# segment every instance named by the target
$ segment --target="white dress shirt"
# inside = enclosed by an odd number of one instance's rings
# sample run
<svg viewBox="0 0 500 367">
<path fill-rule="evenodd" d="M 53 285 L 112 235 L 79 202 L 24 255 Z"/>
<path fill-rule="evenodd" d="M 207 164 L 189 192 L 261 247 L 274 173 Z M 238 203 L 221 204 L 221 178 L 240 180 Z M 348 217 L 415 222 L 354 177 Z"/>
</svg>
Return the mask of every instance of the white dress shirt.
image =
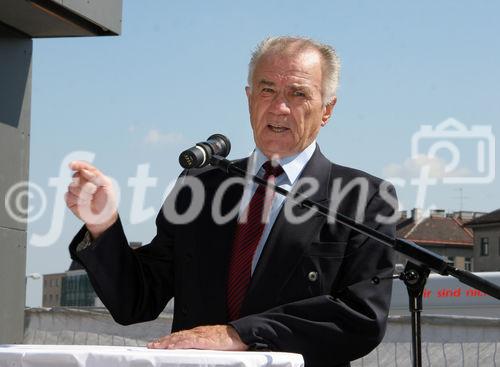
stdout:
<svg viewBox="0 0 500 367">
<path fill-rule="evenodd" d="M 281 159 L 277 161 L 282 167 L 285 172 L 276 178 L 275 185 L 290 191 L 303 170 L 305 166 L 312 156 L 316 147 L 316 143 L 314 140 L 307 148 L 298 154 Z M 266 223 L 260 240 L 252 260 L 252 275 L 254 271 L 262 252 L 270 232 L 285 200 L 283 195 L 275 193 L 269 214 L 269 217 Z M 262 166 L 265 162 L 269 160 L 257 147 L 249 158 L 248 169 L 248 173 L 262 178 L 264 175 L 264 170 Z M 239 219 L 243 215 L 249 204 L 251 199 L 257 188 L 257 184 L 250 180 L 248 180 L 245 186 L 244 191 L 239 210 Z"/>
</svg>

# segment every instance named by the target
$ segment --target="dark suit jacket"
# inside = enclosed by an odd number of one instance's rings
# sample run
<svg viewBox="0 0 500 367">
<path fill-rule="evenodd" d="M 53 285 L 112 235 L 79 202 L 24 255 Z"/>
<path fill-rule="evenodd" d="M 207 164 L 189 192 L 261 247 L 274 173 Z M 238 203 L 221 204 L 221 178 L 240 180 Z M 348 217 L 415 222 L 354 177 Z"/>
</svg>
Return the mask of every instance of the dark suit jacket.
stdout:
<svg viewBox="0 0 500 367">
<path fill-rule="evenodd" d="M 383 281 L 376 285 L 372 283 L 372 278 L 391 276 L 393 271 L 392 250 L 337 223 L 330 223 L 322 216 L 316 215 L 302 224 L 288 224 L 282 209 L 276 220 L 254 272 L 248 292 L 242 306 L 242 317 L 229 323 L 236 329 L 242 340 L 252 348 L 302 353 L 307 366 L 344 365 L 368 353 L 380 342 L 384 334 L 389 305 L 392 281 Z M 85 233 L 84 227 L 70 244 L 71 257 L 84 266 L 97 293 L 116 321 L 124 325 L 155 319 L 171 298 L 175 297 L 173 331 L 211 324 L 227 324 L 226 293 L 228 267 L 231 245 L 236 226 L 236 218 L 223 225 L 216 225 L 211 215 L 212 203 L 216 189 L 230 176 L 218 169 L 207 168 L 186 173 L 200 179 L 204 183 L 205 202 L 200 213 L 192 223 L 175 225 L 167 221 L 161 210 L 156 220 L 157 233 L 151 243 L 136 250 L 130 249 L 119 220 L 88 248 L 76 254 L 75 249 Z M 325 205 L 329 204 L 334 180 L 341 180 L 342 188 L 352 180 L 360 177 L 366 179 L 368 192 L 364 223 L 394 237 L 394 226 L 375 223 L 376 214 L 391 216 L 395 209 L 381 198 L 379 191 L 380 180 L 363 172 L 330 163 L 320 152 L 318 146 L 313 156 L 304 169 L 301 177 L 313 177 L 320 181 L 320 189 L 309 198 Z M 355 218 L 359 190 L 359 186 L 347 194 L 338 207 L 339 213 Z M 242 185 L 232 185 L 224 196 L 222 202 L 222 214 L 227 213 L 239 203 L 243 189 Z M 176 207 L 180 214 L 188 208 L 191 200 L 191 191 L 183 188 L 174 198 L 171 194 L 164 205 Z M 299 216 L 307 210 L 296 206 L 293 211 Z M 311 271 L 319 274 L 316 280 L 310 276 Z M 246 159 L 237 163 L 245 167 Z"/>
</svg>

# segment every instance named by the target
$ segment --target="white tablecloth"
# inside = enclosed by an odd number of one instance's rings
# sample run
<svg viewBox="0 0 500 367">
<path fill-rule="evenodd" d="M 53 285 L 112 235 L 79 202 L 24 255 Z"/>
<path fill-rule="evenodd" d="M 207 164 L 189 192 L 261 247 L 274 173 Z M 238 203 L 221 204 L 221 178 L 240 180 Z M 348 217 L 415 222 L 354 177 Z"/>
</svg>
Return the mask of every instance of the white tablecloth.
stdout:
<svg viewBox="0 0 500 367">
<path fill-rule="evenodd" d="M 112 367 L 136 367 L 205 366 L 221 366 L 236 367 L 249 366 L 302 367 L 304 364 L 302 356 L 298 354 L 275 352 L 230 352 L 199 350 L 154 350 L 140 347 L 97 346 L 83 345 L 0 345 L 0 367 Z"/>
</svg>

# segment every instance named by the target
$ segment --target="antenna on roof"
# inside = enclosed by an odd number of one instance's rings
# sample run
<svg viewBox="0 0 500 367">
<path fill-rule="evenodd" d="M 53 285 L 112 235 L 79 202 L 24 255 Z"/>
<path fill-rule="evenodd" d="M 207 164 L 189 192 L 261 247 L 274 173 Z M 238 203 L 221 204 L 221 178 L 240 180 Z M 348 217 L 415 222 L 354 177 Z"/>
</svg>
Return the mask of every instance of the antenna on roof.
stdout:
<svg viewBox="0 0 500 367">
<path fill-rule="evenodd" d="M 463 188 L 461 187 L 454 190 L 458 190 L 460 194 L 460 196 L 456 196 L 452 198 L 457 199 L 461 200 L 460 201 L 459 211 L 462 212 L 463 210 L 463 205 L 464 199 L 468 199 L 471 197 L 465 196 L 464 196 L 463 192 Z"/>
</svg>

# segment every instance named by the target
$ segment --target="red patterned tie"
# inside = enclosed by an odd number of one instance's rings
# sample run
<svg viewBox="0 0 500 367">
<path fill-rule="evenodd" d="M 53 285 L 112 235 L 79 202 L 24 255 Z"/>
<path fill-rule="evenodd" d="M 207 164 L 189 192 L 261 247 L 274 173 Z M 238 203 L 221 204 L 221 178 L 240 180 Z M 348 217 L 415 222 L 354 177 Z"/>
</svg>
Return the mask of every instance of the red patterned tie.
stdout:
<svg viewBox="0 0 500 367">
<path fill-rule="evenodd" d="M 267 219 L 270 203 L 274 194 L 272 191 L 266 196 L 266 187 L 259 185 L 249 204 L 245 214 L 239 221 L 237 227 L 232 249 L 230 261 L 227 294 L 227 300 L 228 310 L 230 321 L 239 318 L 241 306 L 250 282 L 252 261 L 257 246 L 260 241 Z M 263 179 L 274 183 L 274 179 L 284 172 L 282 166 L 273 167 L 270 161 L 266 161 L 263 166 L 265 173 Z"/>
</svg>

